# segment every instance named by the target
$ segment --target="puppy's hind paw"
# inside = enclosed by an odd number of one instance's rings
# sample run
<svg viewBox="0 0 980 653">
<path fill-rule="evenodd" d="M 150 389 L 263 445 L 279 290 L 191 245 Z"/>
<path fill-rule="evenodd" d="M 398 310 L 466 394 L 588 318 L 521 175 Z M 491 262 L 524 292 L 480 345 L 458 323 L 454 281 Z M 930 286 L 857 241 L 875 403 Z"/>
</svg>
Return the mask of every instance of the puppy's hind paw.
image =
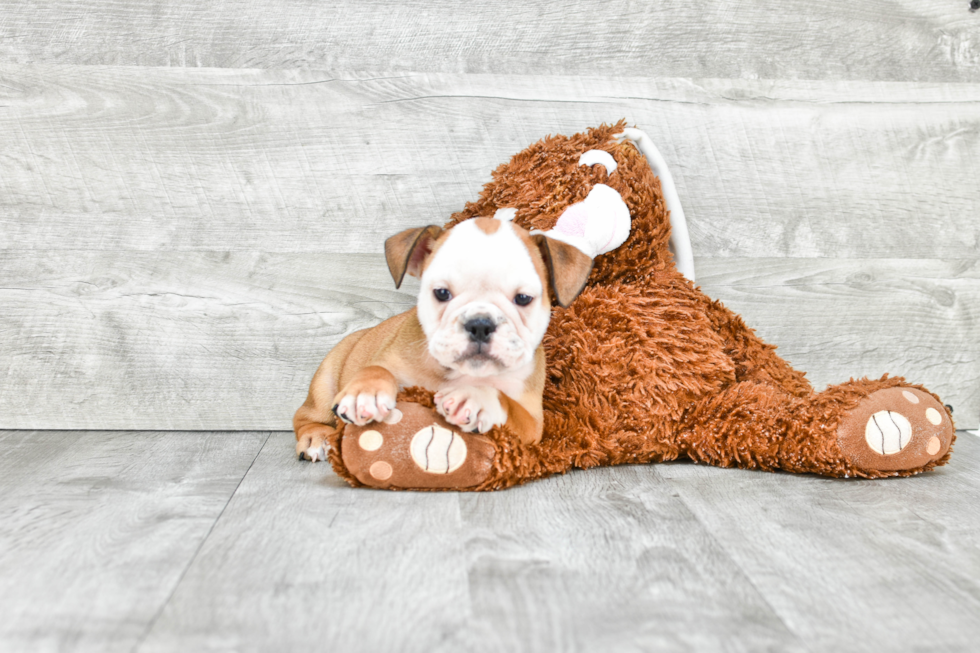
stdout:
<svg viewBox="0 0 980 653">
<path fill-rule="evenodd" d="M 324 438 L 321 434 L 315 433 L 312 435 L 304 435 L 297 440 L 296 447 L 297 456 L 299 461 L 308 460 L 312 462 L 326 461 L 328 446 Z"/>
</svg>

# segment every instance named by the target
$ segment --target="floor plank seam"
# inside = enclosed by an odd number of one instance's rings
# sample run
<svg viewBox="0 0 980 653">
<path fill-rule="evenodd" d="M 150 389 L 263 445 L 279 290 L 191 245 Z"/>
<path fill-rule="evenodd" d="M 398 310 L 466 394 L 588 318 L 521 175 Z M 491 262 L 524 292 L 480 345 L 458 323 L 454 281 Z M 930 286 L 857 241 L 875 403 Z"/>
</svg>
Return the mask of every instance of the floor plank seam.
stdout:
<svg viewBox="0 0 980 653">
<path fill-rule="evenodd" d="M 762 602 L 766 605 L 787 631 L 800 645 L 804 650 L 814 653 L 814 651 L 800 635 L 788 623 L 757 585 L 755 581 L 748 572 L 739 564 L 730 551 L 693 509 L 683 496 L 671 478 L 663 476 L 657 470 L 656 474 L 666 481 L 675 492 L 675 496 L 701 526 L 705 532 L 730 561 L 733 566 L 739 569 L 748 583 L 757 593 Z"/>
<path fill-rule="evenodd" d="M 192 566 L 231 502 L 237 493 L 242 483 L 249 473 L 274 432 L 269 431 L 255 455 L 219 513 L 213 521 L 210 527 L 186 565 L 166 598 L 148 623 L 142 634 L 132 648 L 132 653 L 137 653 L 153 629 L 156 623 L 182 583 L 187 573 Z"/>
</svg>

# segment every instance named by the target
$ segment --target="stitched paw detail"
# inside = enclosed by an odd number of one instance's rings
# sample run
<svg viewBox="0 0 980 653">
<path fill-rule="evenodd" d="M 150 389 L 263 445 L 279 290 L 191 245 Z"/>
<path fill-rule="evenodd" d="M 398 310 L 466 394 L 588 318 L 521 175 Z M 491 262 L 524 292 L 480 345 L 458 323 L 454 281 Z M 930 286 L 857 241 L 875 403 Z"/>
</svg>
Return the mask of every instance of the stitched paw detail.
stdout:
<svg viewBox="0 0 980 653">
<path fill-rule="evenodd" d="M 865 398 L 841 423 L 838 429 L 838 444 L 850 462 L 863 470 L 890 471 L 907 471 L 923 467 L 945 455 L 953 439 L 954 427 L 946 409 L 930 395 L 914 388 L 896 387 L 877 391 Z"/>
<path fill-rule="evenodd" d="M 424 472 L 436 474 L 447 474 L 455 471 L 461 467 L 467 458 L 467 448 L 464 439 L 453 431 L 436 425 L 432 425 L 419 431 L 413 436 L 410 446 L 411 457 L 417 466 Z"/>
</svg>

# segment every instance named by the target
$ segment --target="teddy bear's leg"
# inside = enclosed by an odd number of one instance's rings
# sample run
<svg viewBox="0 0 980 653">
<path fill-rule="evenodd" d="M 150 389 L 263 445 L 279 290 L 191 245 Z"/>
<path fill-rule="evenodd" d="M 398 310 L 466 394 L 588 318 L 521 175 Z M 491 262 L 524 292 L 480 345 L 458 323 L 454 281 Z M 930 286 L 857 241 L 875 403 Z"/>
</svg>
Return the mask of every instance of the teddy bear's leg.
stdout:
<svg viewBox="0 0 980 653">
<path fill-rule="evenodd" d="M 698 293 L 705 314 L 715 331 L 722 339 L 725 352 L 730 358 L 735 367 L 735 376 L 737 381 L 752 381 L 773 384 L 781 388 L 788 393 L 797 396 L 810 396 L 814 390 L 803 373 L 796 370 L 785 360 L 776 353 L 776 347 L 765 342 L 751 329 L 744 323 L 743 319 L 719 302 L 711 299 L 705 295 Z"/>
<path fill-rule="evenodd" d="M 851 381 L 805 397 L 794 396 L 771 384 L 748 381 L 733 385 L 717 395 L 704 400 L 687 415 L 679 434 L 683 451 L 692 459 L 717 465 L 817 473 L 832 476 L 878 477 L 915 474 L 945 463 L 955 436 L 950 415 L 936 397 L 921 387 L 909 385 L 899 378 Z"/>
<path fill-rule="evenodd" d="M 464 432 L 446 422 L 431 407 L 408 401 L 399 401 L 385 422 L 373 422 L 363 426 L 348 424 L 331 441 L 330 459 L 337 473 L 352 484 L 385 489 L 472 489 L 486 482 L 492 473 L 495 448 L 489 437 Z"/>
</svg>

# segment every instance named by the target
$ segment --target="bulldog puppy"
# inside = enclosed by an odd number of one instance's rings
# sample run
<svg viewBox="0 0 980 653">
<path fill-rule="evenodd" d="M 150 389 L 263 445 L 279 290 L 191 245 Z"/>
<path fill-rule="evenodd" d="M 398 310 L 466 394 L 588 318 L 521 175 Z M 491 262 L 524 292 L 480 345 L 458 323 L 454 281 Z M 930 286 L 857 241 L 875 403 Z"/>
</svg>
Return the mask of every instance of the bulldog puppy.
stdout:
<svg viewBox="0 0 980 653">
<path fill-rule="evenodd" d="M 533 235 L 511 222 L 514 210 L 500 209 L 496 217 L 467 220 L 448 230 L 433 225 L 404 231 L 386 240 L 385 255 L 397 288 L 406 274 L 421 278 L 417 307 L 372 327 L 349 334 L 325 358 L 314 375 L 306 402 L 297 410 L 293 421 L 299 457 L 325 461 L 328 437 L 348 423 L 363 426 L 369 422 L 397 421 L 396 397 L 400 389 L 417 385 L 434 392 L 437 411 L 446 421 L 466 432 L 483 433 L 506 422 L 527 444 L 539 441 L 543 430 L 542 396 L 545 379 L 545 357 L 541 342 L 550 319 L 552 293 L 556 302 L 566 308 L 583 289 L 592 267 L 592 259 L 572 245 L 542 234 Z"/>
</svg>

